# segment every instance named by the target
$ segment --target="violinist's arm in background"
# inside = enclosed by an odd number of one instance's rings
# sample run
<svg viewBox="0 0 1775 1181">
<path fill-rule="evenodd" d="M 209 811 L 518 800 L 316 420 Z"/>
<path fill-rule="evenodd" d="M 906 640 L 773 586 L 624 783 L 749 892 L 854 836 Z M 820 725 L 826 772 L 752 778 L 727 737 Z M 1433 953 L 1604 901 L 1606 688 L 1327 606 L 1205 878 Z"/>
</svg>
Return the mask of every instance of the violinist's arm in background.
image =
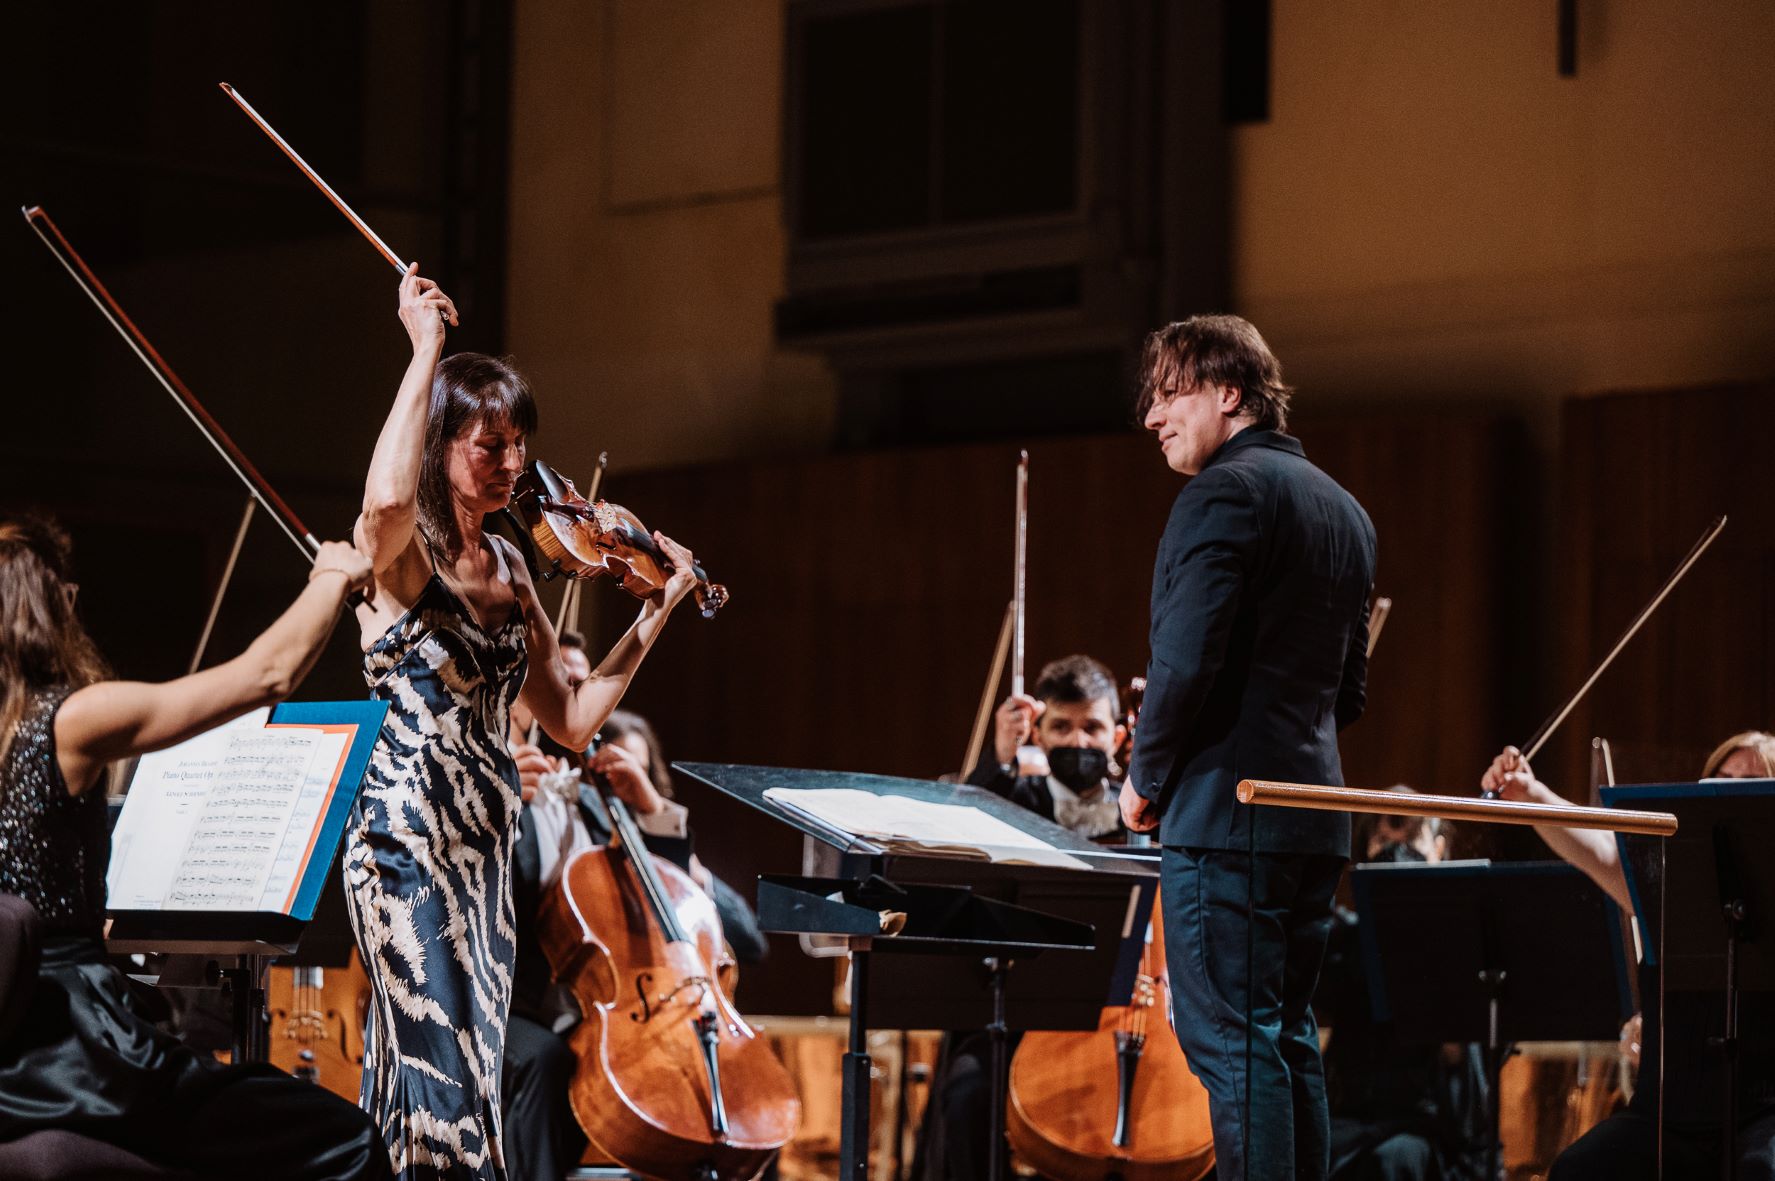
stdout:
<svg viewBox="0 0 1775 1181">
<path fill-rule="evenodd" d="M 531 578 L 521 561 L 510 561 L 514 585 L 528 630 L 530 668 L 521 695 L 524 703 L 551 738 L 570 749 L 584 750 L 621 700 L 636 670 L 658 637 L 671 611 L 697 583 L 692 552 L 656 532 L 653 536 L 672 564 L 672 573 L 662 590 L 644 599 L 636 620 L 585 680 L 574 684 L 565 665 L 551 620 L 541 606 Z"/>
<path fill-rule="evenodd" d="M 1596 830 L 1535 825 L 1535 831 L 1557 855 L 1586 874 L 1629 914 L 1633 914 L 1633 904 L 1613 834 Z M 1482 778 L 1482 787 L 1497 794 L 1501 799 L 1559 805 L 1570 803 L 1536 778 L 1529 763 L 1512 745 L 1496 757 Z"/>
<path fill-rule="evenodd" d="M 311 568 L 308 585 L 281 615 L 236 658 L 164 684 L 105 680 L 75 691 L 57 711 L 54 724 L 58 764 L 71 794 L 79 795 L 93 787 L 106 763 L 169 747 L 259 707 L 283 700 L 303 681 L 328 641 L 347 596 L 371 587 L 370 562 L 342 541 L 323 543 Z"/>
<path fill-rule="evenodd" d="M 444 322 L 458 323 L 454 305 L 434 282 L 417 275 L 415 263 L 399 283 L 399 315 L 412 344 L 412 356 L 375 447 L 366 481 L 362 511 L 353 532 L 358 550 L 371 560 L 378 583 L 390 589 L 401 604 L 415 601 L 431 570 L 417 538 L 417 500 L 433 380 L 445 341 Z"/>
</svg>

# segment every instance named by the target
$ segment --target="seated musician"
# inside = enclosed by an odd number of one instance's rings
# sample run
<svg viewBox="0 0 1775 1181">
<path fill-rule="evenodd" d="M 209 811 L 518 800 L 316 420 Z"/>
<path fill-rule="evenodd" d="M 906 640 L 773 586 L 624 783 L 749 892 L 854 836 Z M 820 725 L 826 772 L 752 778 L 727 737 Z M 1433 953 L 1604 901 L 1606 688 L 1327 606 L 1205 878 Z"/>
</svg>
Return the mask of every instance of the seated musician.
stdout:
<svg viewBox="0 0 1775 1181">
<path fill-rule="evenodd" d="M 566 860 L 578 851 L 607 843 L 612 833 L 609 815 L 595 789 L 581 780 L 582 772 L 597 772 L 633 813 L 651 852 L 683 867 L 714 899 L 728 944 L 741 963 L 764 959 L 768 944 L 745 900 L 703 866 L 691 851 L 687 809 L 672 798 L 670 775 L 651 726 L 640 716 L 620 710 L 611 715 L 600 735 L 603 740 L 589 759 L 559 747 L 541 733 L 535 746 L 526 741 L 532 720 L 519 702 L 512 709 L 512 747 L 525 799 L 513 865 L 517 955 L 502 1088 L 502 1105 L 507 1174 L 511 1181 L 558 1181 L 579 1162 L 587 1144 L 568 1103 L 568 1088 L 577 1065 L 564 1037 L 582 1017 L 573 998 L 554 982 L 534 924 L 545 891 L 557 885 Z M 588 676 L 591 671 L 582 636 L 566 631 L 561 636 L 562 656 L 572 680 Z"/>
<path fill-rule="evenodd" d="M 160 684 L 115 681 L 76 615 L 69 540 L 47 519 L 0 519 L 0 846 L 0 892 L 29 902 L 41 924 L 41 961 L 35 981 L 7 980 L 3 991 L 29 999 L 0 1044 L 0 1161 L 34 1175 L 47 1164 L 56 1175 L 111 1176 L 151 1164 L 212 1177 L 313 1178 L 387 1178 L 390 1162 L 369 1115 L 333 1094 L 262 1063 L 223 1066 L 147 1023 L 131 996 L 127 979 L 105 958 L 106 877 L 112 842 L 102 781 L 107 763 L 171 746 L 292 693 L 319 657 L 350 593 L 371 587 L 371 565 L 347 543 L 321 545 L 302 593 L 241 655 L 194 674 Z M 10 1142 L 47 1130 L 86 1138 L 48 1148 Z"/>
<path fill-rule="evenodd" d="M 1125 838 L 1117 798 L 1121 768 L 1114 767 L 1114 756 L 1127 733 L 1121 721 L 1120 696 L 1110 670 L 1090 656 L 1072 655 L 1044 665 L 1034 685 L 1034 695 L 1008 696 L 995 713 L 994 748 L 969 775 L 968 782 L 995 792 L 1089 839 L 1120 842 Z M 1032 743 L 1046 756 L 1047 770 L 1018 766 L 1018 749 Z"/>
<path fill-rule="evenodd" d="M 1008 696 L 995 713 L 994 745 L 970 775 L 967 782 L 990 790 L 1091 840 L 1120 844 L 1128 838 L 1120 817 L 1114 756 L 1126 735 L 1116 683 L 1110 670 L 1092 657 L 1072 654 L 1042 667 L 1032 694 Z M 922 1128 L 913 1175 L 921 1181 L 971 1181 L 986 1174 L 991 1076 L 991 1044 L 982 1030 L 953 1031 L 944 1037 Z M 1046 756 L 1047 770 L 1037 773 L 1017 765 L 1019 747 L 1033 743 Z"/>
<path fill-rule="evenodd" d="M 1330 1119 L 1332 1181 L 1481 1181 L 1487 1158 L 1487 1082 L 1479 1046 L 1403 1046 L 1373 1023 L 1356 914 L 1339 907 L 1334 914 L 1334 923 L 1314 1002 L 1315 1015 L 1331 1032 L 1324 1059 Z M 1448 837 L 1442 822 L 1428 817 L 1379 815 L 1357 817 L 1353 850 L 1357 860 L 1369 863 L 1438 863 L 1447 855 Z"/>
<path fill-rule="evenodd" d="M 1669 998 L 1663 1029 L 1664 1057 L 1686 1081 L 1669 1089 L 1663 1133 L 1665 1178 L 1719 1176 L 1722 1148 L 1723 1074 L 1697 1087 L 1693 1078 L 1718 1069 L 1719 1050 L 1708 1048 L 1707 1039 L 1717 1033 L 1718 1013 L 1689 1007 L 1684 998 Z M 1626 1180 L 1658 1177 L 1659 1103 L 1661 1080 L 1659 1013 L 1655 1000 L 1660 994 L 1657 967 L 1639 964 L 1639 993 L 1644 1007 L 1643 1052 L 1636 1088 L 1630 1103 L 1574 1142 L 1556 1159 L 1549 1174 L 1550 1181 Z M 1742 1062 L 1737 1178 L 1775 1181 L 1775 1078 L 1766 1077 L 1767 1055 L 1746 1054 Z M 1603 831 L 1536 826 L 1535 831 L 1560 857 L 1584 872 L 1630 914 L 1634 909 L 1614 835 Z M 1775 736 L 1750 730 L 1727 739 L 1706 759 L 1701 778 L 1775 778 Z M 1536 777 L 1530 765 L 1514 747 L 1507 747 L 1484 773 L 1482 785 L 1505 799 L 1560 805 L 1568 802 Z"/>
</svg>

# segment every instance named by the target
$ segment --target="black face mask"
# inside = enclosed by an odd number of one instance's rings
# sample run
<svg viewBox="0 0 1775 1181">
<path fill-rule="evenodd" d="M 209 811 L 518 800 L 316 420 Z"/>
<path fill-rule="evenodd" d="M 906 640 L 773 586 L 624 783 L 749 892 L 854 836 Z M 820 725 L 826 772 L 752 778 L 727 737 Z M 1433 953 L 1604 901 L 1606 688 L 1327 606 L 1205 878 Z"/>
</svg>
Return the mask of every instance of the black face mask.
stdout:
<svg viewBox="0 0 1775 1181">
<path fill-rule="evenodd" d="M 1056 779 L 1074 792 L 1082 793 L 1098 786 L 1107 777 L 1109 766 L 1108 755 L 1100 749 L 1087 747 L 1058 747 L 1046 751 L 1051 773 Z"/>
<path fill-rule="evenodd" d="M 1426 863 L 1428 859 L 1422 852 L 1412 846 L 1397 842 L 1389 842 L 1381 847 L 1369 861 L 1376 864 Z"/>
</svg>

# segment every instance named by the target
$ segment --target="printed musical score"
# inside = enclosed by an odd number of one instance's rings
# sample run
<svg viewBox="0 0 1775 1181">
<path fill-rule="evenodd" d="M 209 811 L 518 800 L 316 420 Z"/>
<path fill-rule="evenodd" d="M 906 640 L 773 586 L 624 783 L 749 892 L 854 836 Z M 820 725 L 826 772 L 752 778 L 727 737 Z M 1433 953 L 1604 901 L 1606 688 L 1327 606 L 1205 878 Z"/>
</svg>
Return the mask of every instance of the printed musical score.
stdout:
<svg viewBox="0 0 1775 1181">
<path fill-rule="evenodd" d="M 108 882 L 112 909 L 173 909 L 281 911 L 302 873 L 334 784 L 347 735 L 302 727 L 265 727 L 269 711 L 262 710 L 141 760 L 117 825 Z"/>
</svg>

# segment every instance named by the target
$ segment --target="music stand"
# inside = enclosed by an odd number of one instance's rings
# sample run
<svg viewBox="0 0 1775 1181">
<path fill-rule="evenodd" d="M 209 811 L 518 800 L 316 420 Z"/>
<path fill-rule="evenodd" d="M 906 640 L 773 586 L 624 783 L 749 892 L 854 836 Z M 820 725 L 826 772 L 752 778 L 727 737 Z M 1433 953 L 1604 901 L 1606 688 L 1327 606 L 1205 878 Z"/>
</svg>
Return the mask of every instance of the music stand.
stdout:
<svg viewBox="0 0 1775 1181">
<path fill-rule="evenodd" d="M 1126 968 L 1129 942 L 1143 940 L 1157 877 L 1154 849 L 1133 853 L 1104 849 L 988 791 L 973 787 L 873 775 L 681 762 L 673 769 L 740 800 L 835 850 L 833 876 L 761 875 L 758 888 L 758 920 L 765 931 L 845 937 L 852 953 L 849 1045 L 841 1075 L 843 1092 L 839 1176 L 845 1181 L 867 1181 L 870 1060 L 867 1029 L 985 1026 L 992 1039 L 993 1069 L 989 1176 L 1005 1176 L 1005 1089 L 1008 1033 L 1016 1029 L 1096 1029 L 1103 1006 L 1127 998 L 1133 980 Z M 923 846 L 855 832 L 787 803 L 771 789 L 821 790 L 845 787 L 882 797 L 970 807 L 1044 845 L 1057 857 L 1016 847 Z M 1022 864 L 1029 854 L 1049 863 Z"/>
<path fill-rule="evenodd" d="M 1623 837 L 1620 844 L 1622 862 L 1639 916 L 1646 960 L 1659 968 L 1659 1124 L 1665 1125 L 1672 1095 L 1694 1097 L 1701 1106 L 1692 1112 L 1678 1108 L 1679 1115 L 1703 1116 L 1720 1109 L 1709 1100 L 1724 1088 L 1725 1130 L 1723 1176 L 1731 1177 L 1736 1166 L 1742 1071 L 1746 1049 L 1758 1054 L 1761 1078 L 1775 1077 L 1775 941 L 1766 937 L 1775 911 L 1775 882 L 1761 867 L 1759 855 L 1775 841 L 1775 780 L 1714 780 L 1697 783 L 1623 786 L 1601 789 L 1604 802 L 1622 808 L 1658 807 L 1676 814 L 1681 826 L 1677 837 L 1651 844 Z M 1673 1045 L 1666 1033 L 1672 1008 L 1712 1031 L 1703 1046 Z M 1716 1050 L 1722 1073 L 1708 1061 Z"/>
<path fill-rule="evenodd" d="M 281 703 L 256 727 L 250 716 L 139 761 L 131 784 L 165 767 L 177 768 L 173 790 L 158 781 L 153 795 L 127 795 L 113 835 L 118 838 L 107 882 L 112 899 L 124 904 L 110 911 L 105 943 L 112 954 L 158 953 L 182 958 L 162 978 L 169 987 L 226 981 L 232 992 L 235 1062 L 256 1061 L 267 1057 L 264 978 L 270 959 L 294 953 L 314 913 L 336 858 L 387 708 L 381 701 Z M 194 833 L 203 830 L 206 811 L 226 799 L 232 759 L 239 753 L 188 755 L 227 730 L 318 735 L 299 785 L 291 781 L 285 794 L 268 793 L 253 806 L 283 818 L 270 847 L 245 870 L 231 865 L 229 872 L 260 875 L 257 887 L 235 886 L 240 900 L 215 904 L 194 900 L 181 884 L 205 878 L 205 860 L 247 857 L 243 854 L 199 848 L 194 834 L 170 858 L 161 843 L 164 832 Z M 145 843 L 136 860 L 129 845 L 132 828 Z"/>
<path fill-rule="evenodd" d="M 1499 1079 L 1511 1042 L 1614 1039 L 1633 1007 L 1617 906 L 1581 872 L 1561 862 L 1503 863 L 1468 861 L 1435 865 L 1365 864 L 1354 867 L 1351 880 L 1360 918 L 1359 931 L 1373 1019 L 1390 1025 L 1397 1041 L 1413 1044 L 1480 1043 L 1490 1086 L 1488 1112 L 1494 1175 L 1500 1130 Z M 1597 997 L 1613 998 L 1613 1005 L 1597 1005 Z"/>
</svg>

